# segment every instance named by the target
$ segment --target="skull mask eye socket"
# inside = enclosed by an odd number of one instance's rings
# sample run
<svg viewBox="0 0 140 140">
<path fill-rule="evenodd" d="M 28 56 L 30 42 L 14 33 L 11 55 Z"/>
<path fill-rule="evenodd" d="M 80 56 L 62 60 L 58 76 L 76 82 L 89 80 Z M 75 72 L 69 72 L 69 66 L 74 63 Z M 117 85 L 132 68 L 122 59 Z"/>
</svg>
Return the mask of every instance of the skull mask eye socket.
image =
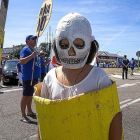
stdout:
<svg viewBox="0 0 140 140">
<path fill-rule="evenodd" d="M 69 47 L 69 43 L 67 39 L 62 39 L 59 43 L 61 49 L 68 49 Z"/>
<path fill-rule="evenodd" d="M 85 45 L 85 43 L 82 39 L 78 38 L 76 39 L 75 39 L 73 43 L 76 48 L 79 49 L 83 49 Z"/>
</svg>

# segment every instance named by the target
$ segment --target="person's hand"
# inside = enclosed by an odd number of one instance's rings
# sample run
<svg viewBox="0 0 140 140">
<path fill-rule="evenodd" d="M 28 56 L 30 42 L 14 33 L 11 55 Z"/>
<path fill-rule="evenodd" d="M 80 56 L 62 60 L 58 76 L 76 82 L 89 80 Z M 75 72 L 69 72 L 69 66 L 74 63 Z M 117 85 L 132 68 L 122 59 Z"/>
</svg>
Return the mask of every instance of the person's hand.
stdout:
<svg viewBox="0 0 140 140">
<path fill-rule="evenodd" d="M 35 50 L 31 55 L 32 58 L 35 58 L 37 54 Z"/>
<path fill-rule="evenodd" d="M 51 61 L 50 58 L 45 58 L 46 62 L 50 62 Z"/>
</svg>

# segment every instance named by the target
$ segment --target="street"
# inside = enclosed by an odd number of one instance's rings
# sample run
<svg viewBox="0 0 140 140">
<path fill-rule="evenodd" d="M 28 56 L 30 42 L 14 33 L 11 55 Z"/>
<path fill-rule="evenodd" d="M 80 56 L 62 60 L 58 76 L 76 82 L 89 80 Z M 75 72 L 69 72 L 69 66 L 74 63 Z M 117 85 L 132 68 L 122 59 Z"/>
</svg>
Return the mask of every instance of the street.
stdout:
<svg viewBox="0 0 140 140">
<path fill-rule="evenodd" d="M 31 124 L 24 123 L 20 121 L 20 114 L 21 116 L 20 107 L 20 101 L 22 94 L 22 87 L 19 87 L 15 84 L 11 83 L 0 90 L 0 140 L 33 140 L 37 139 L 37 120 L 31 118 L 32 122 Z M 140 124 L 140 73 L 134 73 L 134 75 L 132 76 L 128 75 L 128 79 L 122 80 L 121 78 L 121 74 L 109 75 L 110 78 L 116 81 L 116 83 L 118 91 L 120 106 L 122 111 L 123 117 L 123 128 L 125 140 L 140 140 L 140 128 L 139 130 Z M 32 103 L 33 109 L 35 111 L 33 104 Z"/>
</svg>

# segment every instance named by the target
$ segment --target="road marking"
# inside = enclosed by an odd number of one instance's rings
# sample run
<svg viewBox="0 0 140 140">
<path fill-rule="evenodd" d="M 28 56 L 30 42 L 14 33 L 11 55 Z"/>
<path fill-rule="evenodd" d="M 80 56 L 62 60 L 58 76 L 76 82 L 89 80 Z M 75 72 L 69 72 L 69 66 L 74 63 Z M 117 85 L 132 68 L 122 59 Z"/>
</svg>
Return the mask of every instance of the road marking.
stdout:
<svg viewBox="0 0 140 140">
<path fill-rule="evenodd" d="M 23 90 L 23 88 L 20 88 L 18 89 L 7 90 L 1 91 L 0 92 L 4 93 L 7 92 L 16 91 Z"/>
<path fill-rule="evenodd" d="M 36 135 L 31 136 L 28 138 L 22 139 L 25 140 L 36 140 L 38 135 L 39 134 L 34 134 Z"/>
<path fill-rule="evenodd" d="M 134 86 L 140 83 L 140 82 L 135 82 L 137 83 L 129 84 L 118 85 L 117 88 L 127 87 L 132 86 Z"/>
<path fill-rule="evenodd" d="M 140 75 L 139 73 L 132 73 L 135 75 Z"/>
<path fill-rule="evenodd" d="M 137 99 L 133 101 L 128 103 L 121 106 L 120 105 L 120 109 L 124 108 L 130 105 L 139 101 L 140 101 L 140 98 Z"/>
<path fill-rule="evenodd" d="M 27 140 L 35 140 L 37 138 L 38 134 L 36 134 L 32 136 Z"/>
<path fill-rule="evenodd" d="M 120 101 L 120 105 L 130 101 L 132 99 L 128 99 L 126 100 L 125 100 L 121 102 Z"/>
<path fill-rule="evenodd" d="M 111 75 L 111 76 L 122 79 L 122 76 L 118 75 Z"/>
</svg>

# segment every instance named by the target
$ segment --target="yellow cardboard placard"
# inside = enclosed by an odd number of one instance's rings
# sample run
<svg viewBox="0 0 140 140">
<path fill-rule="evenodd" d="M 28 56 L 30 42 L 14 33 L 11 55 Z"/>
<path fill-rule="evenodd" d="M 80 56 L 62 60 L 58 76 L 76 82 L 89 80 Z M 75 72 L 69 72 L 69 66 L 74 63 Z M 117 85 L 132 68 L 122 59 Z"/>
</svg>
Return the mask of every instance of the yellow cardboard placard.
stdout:
<svg viewBox="0 0 140 140">
<path fill-rule="evenodd" d="M 33 97 L 36 110 L 41 140 L 46 140 L 99 140 L 109 140 L 109 132 L 110 124 L 113 118 L 120 110 L 120 109 L 117 90 L 115 81 L 112 85 L 97 92 L 91 92 L 83 93 L 79 95 L 74 97 L 61 100 L 52 100 L 46 99 L 39 97 L 41 89 L 42 84 L 41 83 L 37 85 L 36 84 L 36 89 L 35 93 Z M 122 131 L 122 140 L 124 140 L 123 133 Z"/>
</svg>

